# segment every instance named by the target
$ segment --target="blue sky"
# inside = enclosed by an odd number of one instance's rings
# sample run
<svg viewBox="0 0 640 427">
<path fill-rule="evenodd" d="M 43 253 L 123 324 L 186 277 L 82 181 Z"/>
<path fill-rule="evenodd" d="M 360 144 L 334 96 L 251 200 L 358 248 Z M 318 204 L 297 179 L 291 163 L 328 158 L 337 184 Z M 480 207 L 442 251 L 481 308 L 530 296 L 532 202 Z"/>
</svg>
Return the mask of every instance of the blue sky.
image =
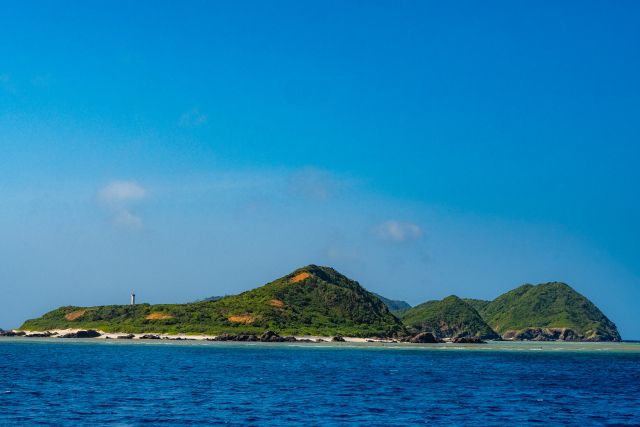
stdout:
<svg viewBox="0 0 640 427">
<path fill-rule="evenodd" d="M 133 287 L 144 302 L 179 302 L 252 288 L 308 263 L 332 265 L 377 292 L 414 303 L 450 295 L 491 298 L 520 284 L 562 279 L 593 300 L 616 322 L 625 338 L 640 338 L 640 315 L 634 302 L 640 298 L 640 201 L 639 192 L 640 6 L 637 2 L 507 2 L 442 4 L 434 2 L 292 2 L 170 2 L 17 3 L 4 5 L 0 22 L 0 326 L 7 328 L 62 304 L 88 305 L 124 302 Z"/>
</svg>

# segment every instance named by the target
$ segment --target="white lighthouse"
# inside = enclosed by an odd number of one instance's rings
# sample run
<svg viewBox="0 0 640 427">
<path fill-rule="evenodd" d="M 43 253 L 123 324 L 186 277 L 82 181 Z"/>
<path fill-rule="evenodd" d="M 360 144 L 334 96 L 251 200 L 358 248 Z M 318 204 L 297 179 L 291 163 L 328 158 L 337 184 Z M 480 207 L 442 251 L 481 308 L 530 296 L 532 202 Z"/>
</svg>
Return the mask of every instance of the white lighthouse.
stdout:
<svg viewBox="0 0 640 427">
<path fill-rule="evenodd" d="M 134 291 L 132 291 L 131 296 L 131 305 L 135 305 L 135 298 L 136 296 Z"/>
</svg>

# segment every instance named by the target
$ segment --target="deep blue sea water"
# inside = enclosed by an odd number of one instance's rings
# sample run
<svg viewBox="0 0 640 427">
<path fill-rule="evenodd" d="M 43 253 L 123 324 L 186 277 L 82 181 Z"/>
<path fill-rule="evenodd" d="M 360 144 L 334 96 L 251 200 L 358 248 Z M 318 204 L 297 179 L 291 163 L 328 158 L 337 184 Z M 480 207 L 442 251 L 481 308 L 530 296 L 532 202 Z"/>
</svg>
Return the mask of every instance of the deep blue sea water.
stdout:
<svg viewBox="0 0 640 427">
<path fill-rule="evenodd" d="M 58 425 L 81 426 L 112 425 L 202 425 L 220 423 L 232 425 L 326 425 L 343 424 L 372 425 L 520 425 L 530 423 L 545 425 L 640 425 L 640 346 L 602 348 L 523 345 L 474 347 L 457 350 L 437 348 L 386 347 L 262 344 L 115 342 L 91 340 L 82 342 L 26 339 L 0 339 L 0 425 Z"/>
</svg>

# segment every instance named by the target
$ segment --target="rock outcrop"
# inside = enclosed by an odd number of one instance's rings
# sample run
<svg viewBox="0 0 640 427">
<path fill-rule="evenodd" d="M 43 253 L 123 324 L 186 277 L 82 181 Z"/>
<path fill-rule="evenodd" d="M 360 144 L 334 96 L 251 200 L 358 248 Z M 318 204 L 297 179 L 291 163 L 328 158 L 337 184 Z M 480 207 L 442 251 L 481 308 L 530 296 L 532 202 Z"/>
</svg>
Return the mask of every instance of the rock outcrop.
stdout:
<svg viewBox="0 0 640 427">
<path fill-rule="evenodd" d="M 80 331 L 65 334 L 58 336 L 61 338 L 95 338 L 100 336 L 102 335 L 98 332 L 94 330 L 78 330 Z"/>
<path fill-rule="evenodd" d="M 223 333 L 209 340 L 212 341 L 225 341 L 248 342 L 293 342 L 298 341 L 295 337 L 291 336 L 283 337 L 276 333 L 272 331 L 267 331 L 260 335 L 259 337 L 253 334 L 243 334 L 245 333 L 235 334 Z"/>
<path fill-rule="evenodd" d="M 263 342 L 282 342 L 283 338 L 279 335 L 276 333 L 272 331 L 265 331 L 260 337 L 260 341 Z"/>
<path fill-rule="evenodd" d="M 12 337 L 21 336 L 25 336 L 26 334 L 25 332 L 21 331 L 6 331 L 2 330 L 0 333 L 0 336 Z"/>
<path fill-rule="evenodd" d="M 144 340 L 157 340 L 161 339 L 159 335 L 147 334 L 140 336 L 139 339 Z"/>
<path fill-rule="evenodd" d="M 128 334 L 126 335 L 122 335 L 116 336 L 116 339 L 133 339 L 135 336 L 132 334 Z"/>
<path fill-rule="evenodd" d="M 485 341 L 484 341 L 480 338 L 476 336 L 458 336 L 453 338 L 452 342 L 454 343 L 461 344 L 482 344 L 487 342 Z"/>
<path fill-rule="evenodd" d="M 408 342 L 413 343 L 439 343 L 443 341 L 439 339 L 432 333 L 430 332 L 423 332 L 417 334 L 413 336 L 408 339 Z"/>
<path fill-rule="evenodd" d="M 581 334 L 569 328 L 526 328 L 521 330 L 508 330 L 503 335 L 503 339 L 512 340 L 546 341 L 612 341 L 609 335 L 601 335 L 594 331 L 588 331 L 584 334 Z"/>
<path fill-rule="evenodd" d="M 55 336 L 59 334 L 56 332 L 44 331 L 46 332 L 39 332 L 31 333 L 24 335 L 27 337 L 32 337 L 37 338 L 35 337 L 41 338 L 45 338 Z"/>
</svg>

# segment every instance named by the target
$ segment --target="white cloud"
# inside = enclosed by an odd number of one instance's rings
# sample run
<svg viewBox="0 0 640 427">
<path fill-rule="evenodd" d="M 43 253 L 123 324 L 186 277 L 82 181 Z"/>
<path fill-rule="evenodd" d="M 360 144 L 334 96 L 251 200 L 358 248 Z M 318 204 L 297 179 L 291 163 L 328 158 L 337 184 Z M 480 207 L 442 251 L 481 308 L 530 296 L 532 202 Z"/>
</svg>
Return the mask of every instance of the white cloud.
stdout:
<svg viewBox="0 0 640 427">
<path fill-rule="evenodd" d="M 134 181 L 113 181 L 99 190 L 98 195 L 100 200 L 108 204 L 118 204 L 141 199 L 146 196 L 146 190 Z"/>
<path fill-rule="evenodd" d="M 424 235 L 421 227 L 416 224 L 407 222 L 402 222 L 393 220 L 389 220 L 379 225 L 375 228 L 375 232 L 376 236 L 383 240 L 398 242 L 402 242 L 420 239 Z"/>
<path fill-rule="evenodd" d="M 179 121 L 179 125 L 183 127 L 195 127 L 200 126 L 206 123 L 208 119 L 207 115 L 203 113 L 196 108 L 193 109 L 182 114 Z"/>
<path fill-rule="evenodd" d="M 131 205 L 136 202 L 146 197 L 147 193 L 146 189 L 134 181 L 124 181 L 118 180 L 112 182 L 101 188 L 98 192 L 98 199 L 101 203 L 111 214 L 113 223 L 119 226 L 130 228 L 140 228 L 143 222 L 142 218 L 131 212 Z"/>
</svg>

